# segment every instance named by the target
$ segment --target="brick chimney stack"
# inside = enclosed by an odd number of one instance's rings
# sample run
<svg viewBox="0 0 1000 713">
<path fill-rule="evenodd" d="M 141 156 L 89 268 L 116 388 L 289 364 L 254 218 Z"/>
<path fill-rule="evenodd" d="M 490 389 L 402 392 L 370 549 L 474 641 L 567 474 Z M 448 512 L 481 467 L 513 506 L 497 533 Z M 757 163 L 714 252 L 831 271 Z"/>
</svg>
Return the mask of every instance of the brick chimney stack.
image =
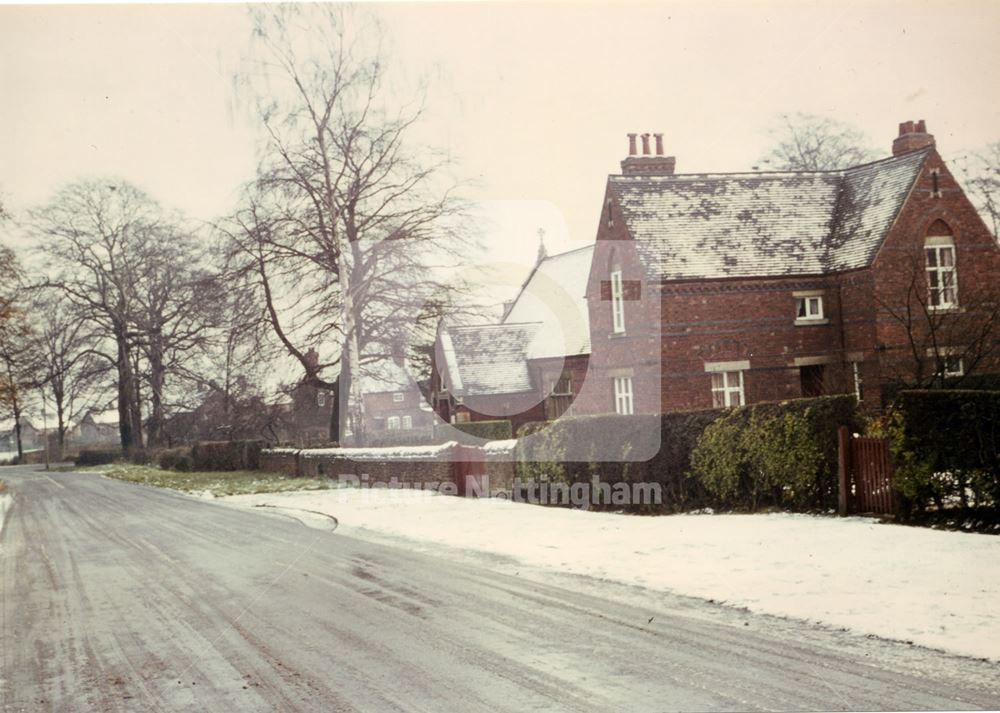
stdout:
<svg viewBox="0 0 1000 713">
<path fill-rule="evenodd" d="M 899 124 L 899 136 L 893 141 L 892 150 L 893 156 L 935 145 L 934 135 L 927 133 L 925 121 L 921 119 L 917 122 L 907 121 Z"/>
<path fill-rule="evenodd" d="M 648 133 L 641 134 L 642 144 L 642 155 L 637 155 L 636 138 L 641 136 L 636 133 L 627 134 L 629 141 L 629 154 L 621 163 L 622 175 L 674 175 L 676 160 L 674 156 L 664 156 L 663 133 L 652 134 Z M 655 155 L 652 155 L 650 141 L 651 135 L 655 140 Z"/>
</svg>

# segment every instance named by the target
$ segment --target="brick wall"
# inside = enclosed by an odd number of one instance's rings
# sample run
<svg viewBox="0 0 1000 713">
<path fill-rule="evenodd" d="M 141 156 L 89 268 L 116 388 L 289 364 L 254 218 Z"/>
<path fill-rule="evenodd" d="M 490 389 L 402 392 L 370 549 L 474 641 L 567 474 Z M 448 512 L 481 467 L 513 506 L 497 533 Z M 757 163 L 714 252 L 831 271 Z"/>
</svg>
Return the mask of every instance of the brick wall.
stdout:
<svg viewBox="0 0 1000 713">
<path fill-rule="evenodd" d="M 465 474 L 469 473 L 476 477 L 484 473 L 489 475 L 488 483 L 490 492 L 510 490 L 515 474 L 512 449 L 491 447 L 481 448 L 465 446 L 459 448 L 454 442 L 439 448 L 383 449 L 392 457 L 377 457 L 377 449 L 369 449 L 364 457 L 357 456 L 358 449 L 318 449 L 310 450 L 276 449 L 264 450 L 261 454 L 261 470 L 295 476 L 309 477 L 350 478 L 369 485 L 380 483 L 394 483 L 406 486 L 436 486 L 449 483 L 452 487 L 447 494 L 463 492 Z"/>
</svg>

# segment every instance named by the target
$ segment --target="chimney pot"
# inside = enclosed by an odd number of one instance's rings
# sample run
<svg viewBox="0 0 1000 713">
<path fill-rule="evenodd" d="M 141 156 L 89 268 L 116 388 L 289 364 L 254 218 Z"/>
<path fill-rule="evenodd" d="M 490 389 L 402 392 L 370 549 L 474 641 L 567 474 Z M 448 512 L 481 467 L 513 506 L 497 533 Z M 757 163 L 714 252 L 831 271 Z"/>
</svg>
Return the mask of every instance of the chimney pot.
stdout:
<svg viewBox="0 0 1000 713">
<path fill-rule="evenodd" d="M 900 130 L 899 136 L 893 141 L 892 150 L 894 156 L 935 145 L 934 136 L 928 133 L 925 120 L 920 120 L 916 122 L 912 121 L 901 122 L 899 126 Z"/>
<path fill-rule="evenodd" d="M 663 133 L 657 133 L 653 135 L 655 139 L 655 152 L 657 156 L 664 156 L 663 141 Z"/>
<path fill-rule="evenodd" d="M 650 155 L 650 133 L 645 133 L 641 135 L 642 141 L 643 155 Z"/>
<path fill-rule="evenodd" d="M 636 155 L 637 151 L 637 145 L 636 140 L 637 136 L 636 132 L 627 134 L 629 141 L 629 155 L 632 156 Z"/>
</svg>

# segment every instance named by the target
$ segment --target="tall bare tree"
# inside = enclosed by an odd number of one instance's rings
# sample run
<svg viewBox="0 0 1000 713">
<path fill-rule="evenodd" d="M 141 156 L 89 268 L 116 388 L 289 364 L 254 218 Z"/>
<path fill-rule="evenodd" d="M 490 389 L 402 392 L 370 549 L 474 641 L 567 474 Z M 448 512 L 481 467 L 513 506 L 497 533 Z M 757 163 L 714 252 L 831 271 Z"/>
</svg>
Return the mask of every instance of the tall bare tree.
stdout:
<svg viewBox="0 0 1000 713">
<path fill-rule="evenodd" d="M 75 306 L 55 289 L 36 290 L 32 296 L 30 311 L 36 322 L 34 337 L 37 354 L 37 378 L 54 405 L 57 441 L 60 452 L 65 448 L 69 426 L 90 411 L 101 406 L 104 401 L 103 391 L 111 366 L 106 359 L 99 356 L 100 338 L 92 323 L 83 317 Z"/>
<path fill-rule="evenodd" d="M 928 257 L 923 245 L 916 243 L 902 251 L 901 264 L 905 266 L 884 277 L 875 290 L 876 302 L 880 313 L 893 326 L 883 346 L 887 351 L 886 376 L 900 386 L 923 388 L 959 387 L 971 375 L 994 372 L 1000 364 L 1000 286 L 996 282 L 967 280 L 961 283 L 949 267 L 954 264 L 953 252 L 942 260 L 951 263 L 928 278 L 928 261 L 941 261 L 940 253 Z"/>
<path fill-rule="evenodd" d="M 244 275 L 253 275 L 271 327 L 279 342 L 303 367 L 306 382 L 336 391 L 341 428 L 331 427 L 333 438 L 350 429 L 356 441 L 363 440 L 364 418 L 360 384 L 366 361 L 388 358 L 393 343 L 406 342 L 415 320 L 426 315 L 425 301 L 454 289 L 433 270 L 435 262 L 456 260 L 453 248 L 455 203 L 438 179 L 445 161 L 426 148 L 410 149 L 408 136 L 423 112 L 419 101 L 398 103 L 387 85 L 387 64 L 378 46 L 379 27 L 371 19 L 342 5 L 272 5 L 254 11 L 256 61 L 242 77 L 256 93 L 258 113 L 267 139 L 255 183 L 248 188 L 244 204 L 225 227 L 235 264 L 241 264 Z M 310 347 L 334 343 L 334 357 L 318 364 L 306 356 Z"/>
<path fill-rule="evenodd" d="M 968 160 L 959 163 L 962 172 L 967 194 L 976 206 L 984 220 L 991 229 L 995 238 L 1000 239 L 1000 140 L 990 144 L 983 149 L 972 153 Z"/>
<path fill-rule="evenodd" d="M 771 131 L 773 146 L 755 168 L 784 171 L 812 171 L 835 170 L 865 163 L 877 159 L 879 155 L 869 147 L 869 142 L 862 132 L 851 125 L 818 115 L 803 113 L 790 113 L 780 115 L 780 126 Z"/>
<path fill-rule="evenodd" d="M 161 444 L 164 415 L 164 385 L 167 372 L 200 343 L 209 328 L 218 287 L 210 274 L 198 267 L 201 257 L 192 239 L 178 225 L 178 219 L 166 214 L 154 200 L 129 183 L 90 180 L 74 183 L 61 190 L 50 203 L 31 212 L 31 225 L 38 247 L 50 266 L 46 284 L 62 293 L 79 316 L 91 324 L 102 342 L 90 352 L 105 359 L 115 369 L 120 438 L 126 452 L 143 446 L 143 390 L 139 387 L 142 376 L 149 386 L 150 446 Z"/>
</svg>

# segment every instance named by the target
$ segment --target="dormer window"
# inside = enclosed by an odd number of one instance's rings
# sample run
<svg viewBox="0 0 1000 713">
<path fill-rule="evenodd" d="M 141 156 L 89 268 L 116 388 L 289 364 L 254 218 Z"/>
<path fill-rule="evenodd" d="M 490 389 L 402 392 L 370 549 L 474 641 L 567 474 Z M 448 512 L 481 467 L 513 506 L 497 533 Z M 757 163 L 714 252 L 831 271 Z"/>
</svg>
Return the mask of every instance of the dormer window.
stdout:
<svg viewBox="0 0 1000 713">
<path fill-rule="evenodd" d="M 937 220 L 931 227 L 925 240 L 925 264 L 928 288 L 928 307 L 933 310 L 951 309 L 957 307 L 957 290 L 958 286 L 954 240 L 948 227 L 943 221 Z"/>
</svg>

